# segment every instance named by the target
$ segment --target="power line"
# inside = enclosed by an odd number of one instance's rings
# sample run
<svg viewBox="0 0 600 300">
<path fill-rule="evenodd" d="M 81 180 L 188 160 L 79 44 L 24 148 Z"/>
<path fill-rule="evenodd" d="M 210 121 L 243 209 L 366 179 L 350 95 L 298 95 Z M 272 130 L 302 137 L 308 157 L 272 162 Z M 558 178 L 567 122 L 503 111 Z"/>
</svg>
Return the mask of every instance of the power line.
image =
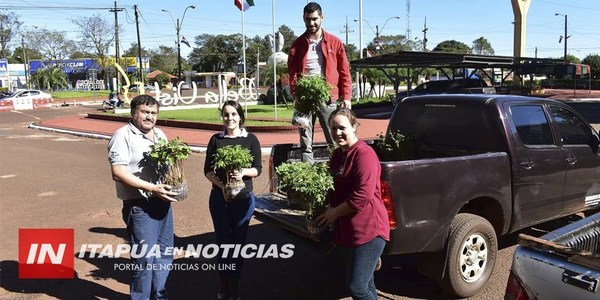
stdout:
<svg viewBox="0 0 600 300">
<path fill-rule="evenodd" d="M 15 10 L 50 10 L 54 9 L 59 10 L 110 10 L 115 8 L 113 7 L 71 7 L 63 6 L 65 7 L 57 6 L 0 6 L 0 9 Z"/>
</svg>

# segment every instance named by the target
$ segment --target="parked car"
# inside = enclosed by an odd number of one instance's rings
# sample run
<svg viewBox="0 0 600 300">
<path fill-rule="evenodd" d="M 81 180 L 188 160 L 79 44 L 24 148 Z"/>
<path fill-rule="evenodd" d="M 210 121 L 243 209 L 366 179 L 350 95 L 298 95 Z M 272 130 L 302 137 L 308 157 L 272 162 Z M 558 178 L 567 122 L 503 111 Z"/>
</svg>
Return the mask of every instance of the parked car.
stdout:
<svg viewBox="0 0 600 300">
<path fill-rule="evenodd" d="M 2 98 L 2 101 L 23 100 L 53 100 L 52 95 L 39 90 L 29 89 L 24 89 L 22 90 L 18 90 L 9 95 L 9 96 Z"/>
<path fill-rule="evenodd" d="M 0 99 L 0 111 L 11 110 L 24 110 L 38 108 L 47 108 L 52 106 L 53 99 L 51 95 L 42 91 L 33 89 L 21 89 L 14 92 L 8 96 Z"/>
<path fill-rule="evenodd" d="M 600 299 L 600 212 L 594 215 L 577 221 L 537 238 L 523 234 L 519 235 L 519 245 L 514 252 L 514 256 L 505 296 L 505 300 L 562 299 L 595 300 Z M 596 195 L 595 200 L 600 199 L 600 195 Z"/>
<path fill-rule="evenodd" d="M 367 141 L 381 157 L 381 194 L 387 209 L 391 232 L 384 254 L 395 255 L 419 253 L 426 256 L 424 271 L 450 293 L 462 298 L 477 294 L 485 287 L 495 267 L 498 251 L 498 237 L 544 222 L 583 211 L 600 209 L 600 159 L 598 134 L 580 114 L 562 102 L 542 98 L 502 95 L 426 95 L 407 98 L 396 106 L 388 124 L 387 135 L 400 133 L 412 140 L 413 157 L 407 160 L 385 159 L 379 140 Z M 265 223 L 284 228 L 296 236 L 321 243 L 327 240 L 308 231 L 300 213 L 288 208 L 286 191 L 281 191 L 276 178 L 270 181 L 272 193 L 257 195 L 255 214 Z M 272 147 L 268 173 L 273 176 L 275 168 L 285 162 L 299 160 L 301 151 L 297 144 L 277 144 Z M 327 145 L 313 145 L 315 160 L 327 161 L 329 152 Z"/>
<path fill-rule="evenodd" d="M 179 89 L 182 90 L 189 90 L 191 89 L 190 84 L 186 82 L 182 82 L 181 84 L 180 82 Z"/>
<path fill-rule="evenodd" d="M 154 85 L 144 85 L 144 91 L 154 91 L 155 87 Z M 129 91 L 132 92 L 137 92 L 138 90 L 138 85 L 133 85 L 129 87 Z"/>
<path fill-rule="evenodd" d="M 285 103 L 293 104 L 293 98 L 290 92 L 290 85 L 282 86 L 278 84 L 277 93 L 277 100 L 278 104 Z M 263 104 L 271 105 L 274 104 L 274 89 L 273 85 L 271 85 L 267 92 L 266 97 L 264 97 Z"/>
<path fill-rule="evenodd" d="M 403 99 L 409 96 L 433 94 L 456 94 L 460 93 L 471 94 L 496 94 L 496 89 L 488 85 L 484 80 L 475 78 L 461 79 L 444 80 L 430 81 L 422 83 L 412 90 L 399 92 L 392 99 L 393 103 L 396 104 Z"/>
</svg>

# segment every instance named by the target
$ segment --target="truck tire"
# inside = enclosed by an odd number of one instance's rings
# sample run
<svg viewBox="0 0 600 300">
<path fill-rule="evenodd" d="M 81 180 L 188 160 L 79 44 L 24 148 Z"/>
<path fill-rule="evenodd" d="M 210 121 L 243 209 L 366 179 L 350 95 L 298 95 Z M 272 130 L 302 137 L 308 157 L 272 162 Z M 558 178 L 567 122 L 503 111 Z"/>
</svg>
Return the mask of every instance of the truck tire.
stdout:
<svg viewBox="0 0 600 300">
<path fill-rule="evenodd" d="M 485 219 L 476 215 L 465 213 L 461 213 L 456 216 L 452 222 L 448 243 L 445 275 L 443 279 L 443 284 L 447 291 L 461 298 L 468 297 L 477 294 L 482 289 L 489 279 L 493 271 L 497 255 L 497 247 L 498 243 L 495 231 L 491 224 Z"/>
</svg>

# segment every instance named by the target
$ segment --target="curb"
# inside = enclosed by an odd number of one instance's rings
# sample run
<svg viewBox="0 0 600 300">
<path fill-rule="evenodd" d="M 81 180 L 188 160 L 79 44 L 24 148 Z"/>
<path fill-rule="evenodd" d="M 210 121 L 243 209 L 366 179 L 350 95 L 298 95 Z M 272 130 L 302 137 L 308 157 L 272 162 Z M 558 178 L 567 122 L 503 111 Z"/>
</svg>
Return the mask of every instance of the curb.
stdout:
<svg viewBox="0 0 600 300">
<path fill-rule="evenodd" d="M 89 138 L 105 140 L 110 140 L 111 136 L 109 135 L 78 131 L 65 129 L 42 126 L 38 124 L 34 123 L 30 123 L 27 128 L 38 130 L 57 133 L 66 134 L 82 137 Z M 207 149 L 205 146 L 198 146 L 190 145 L 190 149 L 195 153 L 206 153 Z M 261 147 L 261 154 L 270 154 L 273 147 Z"/>
<path fill-rule="evenodd" d="M 222 130 L 223 126 L 222 124 L 218 124 L 198 122 L 194 121 L 172 120 L 159 119 L 155 122 L 157 126 L 167 126 L 171 127 L 195 129 L 217 131 Z M 278 126 L 244 126 L 251 132 L 270 132 L 274 133 L 289 132 L 297 132 L 297 127 L 292 125 L 287 126 L 283 125 Z M 101 120 L 123 122 L 127 122 L 132 118 L 129 116 L 122 116 L 92 113 L 88 113 L 86 118 Z M 257 120 L 255 119 L 249 118 L 248 120 Z"/>
</svg>

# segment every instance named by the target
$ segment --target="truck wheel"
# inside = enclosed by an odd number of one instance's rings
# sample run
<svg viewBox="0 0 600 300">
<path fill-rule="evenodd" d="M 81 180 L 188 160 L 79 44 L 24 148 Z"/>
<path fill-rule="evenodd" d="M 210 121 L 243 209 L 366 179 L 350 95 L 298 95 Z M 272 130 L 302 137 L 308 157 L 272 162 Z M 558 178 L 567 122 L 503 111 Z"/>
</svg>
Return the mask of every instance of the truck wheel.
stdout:
<svg viewBox="0 0 600 300">
<path fill-rule="evenodd" d="M 444 278 L 444 284 L 447 290 L 458 297 L 468 297 L 476 294 L 482 289 L 489 279 L 494 269 L 497 253 L 497 238 L 493 227 L 487 220 L 479 216 L 471 214 L 461 213 L 456 216 L 451 224 L 451 229 L 448 244 L 446 270 Z"/>
</svg>

